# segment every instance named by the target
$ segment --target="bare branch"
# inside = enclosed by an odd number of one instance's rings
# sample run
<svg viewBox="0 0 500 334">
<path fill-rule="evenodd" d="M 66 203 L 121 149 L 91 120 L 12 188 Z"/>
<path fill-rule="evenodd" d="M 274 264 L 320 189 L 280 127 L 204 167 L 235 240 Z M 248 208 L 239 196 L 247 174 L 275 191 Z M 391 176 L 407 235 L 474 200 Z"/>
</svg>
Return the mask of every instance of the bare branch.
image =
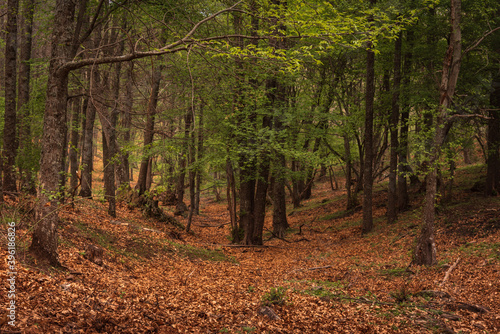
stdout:
<svg viewBox="0 0 500 334">
<path fill-rule="evenodd" d="M 189 49 L 189 44 L 193 43 L 191 38 L 201 25 L 209 21 L 226 12 L 231 11 L 243 1 L 239 1 L 232 6 L 217 12 L 196 23 L 190 31 L 182 38 L 168 45 L 156 50 L 139 52 L 134 50 L 129 54 L 124 55 L 93 58 L 70 61 L 61 66 L 60 71 L 71 71 L 85 66 L 110 63 L 130 61 L 130 60 L 177 52 Z M 216 37 L 204 39 L 207 41 L 214 39 L 221 39 L 220 35 Z M 87 34 L 92 30 L 90 28 Z"/>
<path fill-rule="evenodd" d="M 457 265 L 460 259 L 460 256 L 447 271 L 445 274 L 445 276 L 441 283 L 439 285 L 440 287 L 444 285 L 448 279 L 451 272 Z"/>
<path fill-rule="evenodd" d="M 465 115 L 459 114 L 456 114 L 452 115 L 446 120 L 451 121 L 452 121 L 457 118 L 481 118 L 487 120 L 491 119 L 492 118 L 479 114 L 469 114 Z"/>
<path fill-rule="evenodd" d="M 479 45 L 487 36 L 500 29 L 500 27 L 497 27 L 487 32 L 471 46 L 467 48 L 464 52 L 464 54 L 465 54 L 471 51 Z"/>
</svg>

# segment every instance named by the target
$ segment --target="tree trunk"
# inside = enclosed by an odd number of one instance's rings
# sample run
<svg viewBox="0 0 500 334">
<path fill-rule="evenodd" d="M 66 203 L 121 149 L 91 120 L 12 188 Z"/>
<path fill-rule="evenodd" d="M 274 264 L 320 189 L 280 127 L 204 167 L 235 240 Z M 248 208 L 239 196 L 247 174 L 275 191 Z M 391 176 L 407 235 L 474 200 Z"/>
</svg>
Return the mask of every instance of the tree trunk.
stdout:
<svg viewBox="0 0 500 334">
<path fill-rule="evenodd" d="M 408 151 L 409 125 L 408 123 L 410 106 L 408 102 L 408 96 L 404 96 L 404 102 L 401 114 L 400 126 L 399 143 L 399 163 L 398 168 L 400 172 L 398 175 L 397 188 L 398 195 L 397 196 L 398 213 L 407 210 L 409 206 L 408 181 L 405 173 L 409 171 L 408 162 Z M 405 53 L 404 60 L 403 71 L 402 86 L 407 89 L 410 84 L 410 75 L 412 68 L 412 53 L 410 51 Z M 409 30 L 406 38 L 410 46 L 412 45 L 413 37 L 413 31 Z"/>
<path fill-rule="evenodd" d="M 176 194 L 177 200 L 176 207 L 176 211 L 180 213 L 184 213 L 186 208 L 184 201 L 185 185 L 185 179 L 187 162 L 186 157 L 188 154 L 189 145 L 189 141 L 191 122 L 191 112 L 189 109 L 184 116 L 184 141 L 182 145 L 182 151 L 179 155 L 179 174 L 176 186 Z"/>
<path fill-rule="evenodd" d="M 487 173 L 485 190 L 485 194 L 488 196 L 496 195 L 500 194 L 500 75 L 498 74 L 493 77 L 492 84 L 492 90 L 490 94 L 490 101 L 491 107 L 489 114 L 487 137 L 488 144 L 487 167 Z"/>
<path fill-rule="evenodd" d="M 17 21 L 19 2 L 18 0 L 7 0 L 7 18 L 5 48 L 5 66 L 4 70 L 5 76 L 5 110 L 4 114 L 3 145 L 4 162 L 3 169 L 3 183 L 4 191 L 17 192 L 15 168 L 17 150 L 18 148 L 18 141 L 16 132 L 17 126 L 16 91 L 17 85 Z"/>
<path fill-rule="evenodd" d="M 57 230 L 59 220 L 57 214 L 57 193 L 59 189 L 59 176 L 63 153 L 63 147 L 66 125 L 65 120 L 67 96 L 68 71 L 59 69 L 63 64 L 72 58 L 71 49 L 73 19 L 75 8 L 75 3 L 64 0 L 56 0 L 57 9 L 54 18 L 54 25 L 51 43 L 52 47 L 46 98 L 42 143 L 42 152 L 40 164 L 40 179 L 38 193 L 37 219 L 38 223 L 34 229 L 30 251 L 39 258 L 48 260 L 51 265 L 59 265 L 57 250 L 58 243 Z"/>
<path fill-rule="evenodd" d="M 226 168 L 227 188 L 226 195 L 228 203 L 228 209 L 230 214 L 231 230 L 232 243 L 236 244 L 240 242 L 239 228 L 236 215 L 236 190 L 234 173 L 231 161 L 228 159 L 226 162 Z"/>
<path fill-rule="evenodd" d="M 72 102 L 72 110 L 71 129 L 69 147 L 69 160 L 70 168 L 69 166 L 70 182 L 70 191 L 73 198 L 80 183 L 77 175 L 78 171 L 78 147 L 79 133 L 78 129 L 80 124 L 80 115 L 82 108 L 82 98 L 75 98 Z"/>
<path fill-rule="evenodd" d="M 398 144 L 398 139 L 399 107 L 399 101 L 401 77 L 401 60 L 402 38 L 401 32 L 395 42 L 394 65 L 393 96 L 392 94 L 392 108 L 390 120 L 390 144 L 391 148 L 390 153 L 390 161 L 389 182 L 388 193 L 387 216 L 388 222 L 392 223 L 396 220 L 397 214 L 397 174 L 398 152 L 399 151 Z"/>
<path fill-rule="evenodd" d="M 255 188 L 255 172 L 253 164 L 249 166 L 244 163 L 249 160 L 246 155 L 242 155 L 239 160 L 243 162 L 240 167 L 240 192 L 239 190 L 240 198 L 240 225 L 244 230 L 245 234 L 244 235 L 243 243 L 250 246 L 253 242 L 253 237 L 255 225 L 254 214 Z"/>
<path fill-rule="evenodd" d="M 440 89 L 440 98 L 435 125 L 435 130 L 429 162 L 429 171 L 426 182 L 426 193 L 424 211 L 423 215 L 424 219 L 424 224 L 414 252 L 414 262 L 418 265 L 432 265 L 436 263 L 436 248 L 434 234 L 435 212 L 435 204 L 437 189 L 437 168 L 436 163 L 439 159 L 441 154 L 441 148 L 450 125 L 446 120 L 451 101 L 454 94 L 460 68 L 461 58 L 461 35 L 460 24 L 461 4 L 461 0 L 451 0 L 451 32 L 449 46 L 443 64 L 443 68 Z"/>
<path fill-rule="evenodd" d="M 277 236 L 281 238 L 285 238 L 285 233 L 289 226 L 287 219 L 286 210 L 286 199 L 285 186 L 284 169 L 286 165 L 285 157 L 280 153 L 273 161 L 277 164 L 274 171 L 276 172 L 272 189 L 273 191 L 273 233 Z"/>
<path fill-rule="evenodd" d="M 375 91 L 374 80 L 374 75 L 375 53 L 371 50 L 372 44 L 369 42 L 367 53 L 366 72 L 365 111 L 364 153 L 364 159 L 363 188 L 364 192 L 363 201 L 363 218 L 362 233 L 365 234 L 369 232 L 373 229 L 372 198 L 373 178 L 373 129 L 374 107 L 374 95 Z M 376 1 L 370 0 L 372 6 Z M 373 22 L 373 16 L 369 19 Z"/>
<path fill-rule="evenodd" d="M 86 110 L 85 121 L 85 126 L 83 136 L 82 156 L 81 167 L 82 168 L 81 175 L 81 186 L 79 196 L 86 198 L 92 198 L 92 181 L 94 150 L 94 127 L 96 115 L 96 101 L 94 98 L 101 90 L 101 83 L 99 66 L 95 66 L 89 71 L 89 77 L 88 77 L 90 89 L 90 96 Z M 100 34 L 96 34 L 94 42 L 94 47 L 99 47 L 101 38 L 100 39 Z"/>
<path fill-rule="evenodd" d="M 151 158 L 149 150 L 153 141 L 155 116 L 159 93 L 160 84 L 162 77 L 161 73 L 164 66 L 160 65 L 155 69 L 153 71 L 152 76 L 151 91 L 147 108 L 147 116 L 146 125 L 144 133 L 143 155 L 142 157 L 139 174 L 135 188 L 141 196 L 146 190 L 146 181 L 149 162 Z"/>
<path fill-rule="evenodd" d="M 25 0 L 22 4 L 22 13 L 21 17 L 22 21 L 22 25 L 20 40 L 20 53 L 18 87 L 18 112 L 19 134 L 19 150 L 24 158 L 20 159 L 26 163 L 20 165 L 21 183 L 21 189 L 29 193 L 36 194 L 36 184 L 35 180 L 36 176 L 33 171 L 32 164 L 33 155 L 32 150 L 33 145 L 31 142 L 31 123 L 29 120 L 30 110 L 29 106 L 30 96 L 30 86 L 31 68 L 30 64 L 32 45 L 33 17 L 34 15 L 34 0 Z"/>
<path fill-rule="evenodd" d="M 188 144 L 188 155 L 189 171 L 188 173 L 190 197 L 190 204 L 187 224 L 186 225 L 186 232 L 189 232 L 190 230 L 192 219 L 195 209 L 195 191 L 196 171 L 193 167 L 195 163 L 196 159 L 195 141 L 194 120 L 194 111 L 191 107 L 190 118 L 190 124 Z"/>
<path fill-rule="evenodd" d="M 123 133 L 122 140 L 123 145 L 127 148 L 131 140 L 131 131 L 132 119 L 131 117 L 133 109 L 133 62 L 130 62 L 127 70 L 127 78 L 125 86 L 125 95 L 123 103 L 124 104 L 121 120 L 121 125 Z M 119 189 L 127 190 L 130 189 L 130 175 L 129 154 L 126 148 L 120 155 L 120 163 L 117 167 L 117 185 Z"/>
<path fill-rule="evenodd" d="M 198 145 L 197 156 L 198 166 L 203 157 L 204 149 L 203 144 L 204 146 L 204 138 L 203 134 L 204 130 L 203 125 L 203 103 L 200 107 L 199 115 L 198 130 Z M 195 188 L 196 195 L 194 209 L 194 213 L 199 216 L 200 210 L 200 196 L 202 177 L 201 168 L 198 167 L 196 175 L 196 184 Z"/>
<path fill-rule="evenodd" d="M 96 109 L 93 101 L 91 99 L 87 106 L 85 118 L 85 125 L 83 137 L 84 140 L 82 148 L 82 159 L 81 164 L 82 168 L 81 175 L 81 186 L 79 196 L 86 198 L 92 198 L 92 183 L 93 161 L 93 153 L 94 139 L 93 141 L 94 126 L 96 114 Z M 91 75 L 95 84 L 98 83 L 98 74 L 95 69 Z"/>
</svg>

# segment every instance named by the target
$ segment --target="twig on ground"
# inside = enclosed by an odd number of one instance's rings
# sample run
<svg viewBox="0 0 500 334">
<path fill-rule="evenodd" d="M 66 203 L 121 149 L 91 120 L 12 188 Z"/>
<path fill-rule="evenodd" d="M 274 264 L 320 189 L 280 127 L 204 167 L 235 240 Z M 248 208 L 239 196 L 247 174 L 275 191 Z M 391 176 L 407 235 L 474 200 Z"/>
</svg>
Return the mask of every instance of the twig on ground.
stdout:
<svg viewBox="0 0 500 334">
<path fill-rule="evenodd" d="M 439 287 L 443 286 L 446 282 L 448 279 L 451 272 L 457 265 L 460 259 L 461 258 L 457 258 L 457 259 L 450 268 L 446 272 L 442 282 L 439 285 Z"/>
<path fill-rule="evenodd" d="M 309 241 L 310 241 L 310 240 L 304 237 L 302 238 L 294 241 L 294 242 Z"/>
<path fill-rule="evenodd" d="M 288 242 L 286 243 L 291 243 L 290 241 L 278 236 L 272 231 L 268 229 L 265 230 L 269 232 L 273 235 L 272 236 L 283 241 Z"/>
<path fill-rule="evenodd" d="M 195 269 L 193 270 L 192 270 L 190 274 L 184 279 L 183 285 L 186 285 L 190 276 L 194 273 L 196 269 Z"/>
<path fill-rule="evenodd" d="M 230 221 L 229 223 L 225 223 L 216 225 L 202 224 L 195 224 L 193 223 L 192 225 L 204 228 L 205 227 L 214 227 L 219 228 L 223 226 L 231 224 Z"/>
</svg>

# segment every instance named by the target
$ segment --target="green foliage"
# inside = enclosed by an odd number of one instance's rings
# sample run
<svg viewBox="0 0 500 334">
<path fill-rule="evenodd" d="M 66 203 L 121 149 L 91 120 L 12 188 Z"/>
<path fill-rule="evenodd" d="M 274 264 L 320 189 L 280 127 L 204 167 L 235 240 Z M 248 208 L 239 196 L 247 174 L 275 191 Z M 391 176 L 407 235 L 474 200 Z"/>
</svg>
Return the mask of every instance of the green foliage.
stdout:
<svg viewBox="0 0 500 334">
<path fill-rule="evenodd" d="M 459 249 L 466 254 L 470 256 L 475 256 L 486 257 L 500 262 L 500 243 L 481 242 L 477 243 L 467 243 L 459 247 Z"/>
<path fill-rule="evenodd" d="M 272 287 L 269 292 L 266 293 L 262 296 L 261 301 L 263 305 L 283 305 L 286 301 L 287 297 L 286 296 L 286 288 L 282 287 Z"/>
</svg>

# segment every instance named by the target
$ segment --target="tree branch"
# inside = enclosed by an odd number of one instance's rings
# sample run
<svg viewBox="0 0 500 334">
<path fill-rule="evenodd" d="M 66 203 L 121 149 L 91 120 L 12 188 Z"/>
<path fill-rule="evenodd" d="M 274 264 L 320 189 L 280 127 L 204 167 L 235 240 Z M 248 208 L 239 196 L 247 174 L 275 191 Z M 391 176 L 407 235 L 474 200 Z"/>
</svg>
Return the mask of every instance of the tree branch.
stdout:
<svg viewBox="0 0 500 334">
<path fill-rule="evenodd" d="M 497 27 L 487 32 L 471 46 L 467 48 L 464 52 L 464 54 L 465 54 L 471 51 L 479 45 L 487 36 L 500 29 L 500 27 Z"/>
</svg>

